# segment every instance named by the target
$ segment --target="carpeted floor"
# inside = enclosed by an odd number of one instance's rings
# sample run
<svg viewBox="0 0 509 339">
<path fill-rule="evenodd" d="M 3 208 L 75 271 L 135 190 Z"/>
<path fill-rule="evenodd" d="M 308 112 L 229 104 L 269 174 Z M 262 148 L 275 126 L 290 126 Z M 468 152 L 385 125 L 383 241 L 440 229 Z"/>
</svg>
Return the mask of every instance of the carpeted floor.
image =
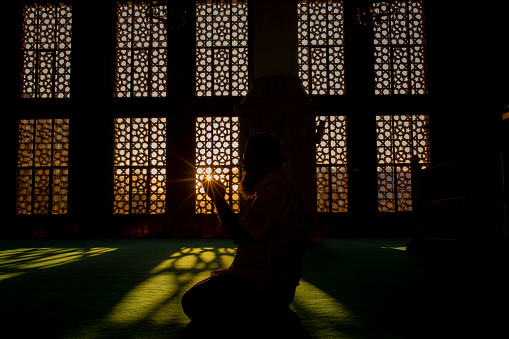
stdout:
<svg viewBox="0 0 509 339">
<path fill-rule="evenodd" d="M 181 311 L 180 298 L 187 289 L 207 276 L 211 270 L 227 267 L 233 258 L 235 248 L 229 239 L 181 239 L 175 240 L 118 239 L 114 240 L 77 240 L 73 241 L 41 240 L 20 241 L 16 240 L 0 241 L 0 327 L 3 338 L 182 338 L 189 320 Z M 483 338 L 500 337 L 499 330 L 507 334 L 508 309 L 507 288 L 507 263 L 482 255 L 429 257 L 409 255 L 404 250 L 408 239 L 326 239 L 325 243 L 311 245 L 308 250 L 302 280 L 292 307 L 302 318 L 301 336 L 309 338 L 459 338 L 468 334 Z M 228 329 L 212 328 L 209 333 L 214 337 Z"/>
</svg>

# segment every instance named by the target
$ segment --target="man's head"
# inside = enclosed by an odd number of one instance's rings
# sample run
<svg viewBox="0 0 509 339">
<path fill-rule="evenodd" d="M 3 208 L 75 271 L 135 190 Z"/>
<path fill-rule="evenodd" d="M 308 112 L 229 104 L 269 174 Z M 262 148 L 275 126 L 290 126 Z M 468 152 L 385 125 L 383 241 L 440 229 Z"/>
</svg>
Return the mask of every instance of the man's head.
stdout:
<svg viewBox="0 0 509 339">
<path fill-rule="evenodd" d="M 243 194 L 246 196 L 251 196 L 255 195 L 255 188 L 256 182 L 268 174 L 281 169 L 285 161 L 282 151 L 281 143 L 278 138 L 268 133 L 258 133 L 249 139 L 246 145 L 243 157 L 242 165 L 243 167 L 243 177 L 241 185 Z"/>
</svg>

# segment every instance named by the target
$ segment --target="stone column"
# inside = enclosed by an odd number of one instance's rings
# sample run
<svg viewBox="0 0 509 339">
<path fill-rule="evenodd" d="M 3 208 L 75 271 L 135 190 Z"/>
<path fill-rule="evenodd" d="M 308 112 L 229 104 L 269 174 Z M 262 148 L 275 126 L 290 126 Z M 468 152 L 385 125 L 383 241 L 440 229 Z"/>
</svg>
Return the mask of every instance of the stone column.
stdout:
<svg viewBox="0 0 509 339">
<path fill-rule="evenodd" d="M 316 155 L 315 116 L 317 111 L 317 107 L 306 93 L 298 76 L 297 4 L 295 0 L 280 0 L 276 1 L 262 0 L 256 0 L 253 5 L 254 31 L 253 47 L 254 63 L 254 80 L 248 93 L 236 111 L 239 117 L 240 125 L 240 131 L 241 153 L 247 140 L 253 135 L 260 132 L 270 132 L 281 139 L 287 160 L 286 169 L 288 176 L 303 199 L 314 221 L 316 216 L 316 188 L 315 159 Z"/>
</svg>

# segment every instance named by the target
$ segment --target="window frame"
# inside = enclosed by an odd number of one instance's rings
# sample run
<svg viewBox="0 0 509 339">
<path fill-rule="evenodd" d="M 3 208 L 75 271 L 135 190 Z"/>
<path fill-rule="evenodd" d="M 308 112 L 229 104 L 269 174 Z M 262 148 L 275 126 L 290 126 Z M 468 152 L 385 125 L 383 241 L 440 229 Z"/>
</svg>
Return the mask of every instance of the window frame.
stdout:
<svg viewBox="0 0 509 339">
<path fill-rule="evenodd" d="M 373 3 L 373 19 L 374 73 L 375 95 L 426 95 L 428 91 L 426 46 L 426 26 L 423 0 L 403 0 L 393 3 Z M 389 6 L 388 15 L 383 11 L 384 6 Z M 394 7 L 399 6 L 399 12 L 394 13 Z M 399 59 L 407 61 L 397 63 L 399 53 Z M 385 57 L 389 60 L 384 62 Z M 398 76 L 401 80 L 397 81 Z"/>
<path fill-rule="evenodd" d="M 22 4 L 21 15 L 21 31 L 19 87 L 19 98 L 24 99 L 70 99 L 72 90 L 71 81 L 72 26 L 73 9 L 71 1 L 51 1 L 43 3 L 26 1 Z M 52 11 L 54 15 L 51 19 L 52 32 L 41 33 L 45 24 L 40 22 L 41 18 L 41 7 L 53 6 Z M 35 21 L 33 29 L 26 26 L 30 20 L 25 14 L 30 12 L 30 7 L 36 14 Z M 32 59 L 34 64 L 33 71 L 26 67 L 28 59 Z M 50 73 L 45 75 L 41 65 L 47 62 L 51 64 L 45 68 Z M 48 92 L 41 93 L 41 88 L 51 87 Z M 69 65 L 59 67 L 59 63 L 68 61 Z M 42 83 L 47 76 L 49 79 L 44 87 Z M 50 56 L 47 60 L 40 59 L 43 55 Z M 61 91 L 57 90 L 59 84 L 65 88 Z M 57 19 L 64 17 L 65 24 Z M 59 35 L 59 26 L 64 33 Z M 66 12 L 67 16 L 62 16 L 62 12 Z M 66 6 L 66 10 L 59 7 Z M 70 28 L 70 32 L 65 28 Z M 31 92 L 26 92 L 30 88 Z"/>
<path fill-rule="evenodd" d="M 197 0 L 195 8 L 195 22 L 196 26 L 195 33 L 195 83 L 194 96 L 197 98 L 214 98 L 243 97 L 247 94 L 250 82 L 251 66 L 250 57 L 251 55 L 249 46 L 252 45 L 250 39 L 252 35 L 249 23 L 251 16 L 251 12 L 248 0 L 225 0 L 221 1 L 215 0 Z M 221 43 L 222 39 L 212 39 L 216 36 L 214 28 L 206 25 L 207 19 L 199 16 L 199 5 L 206 4 L 212 6 L 217 3 L 221 4 L 244 3 L 243 15 L 246 19 L 245 24 L 242 34 L 248 37 L 233 38 L 232 29 L 225 33 L 227 39 Z M 228 75 L 223 77 L 228 83 L 227 88 L 223 87 L 216 87 L 216 68 L 225 68 L 224 64 L 215 64 L 217 51 L 227 51 L 228 69 Z M 240 74 L 245 73 L 245 80 L 241 84 L 239 76 L 234 73 L 234 68 L 238 69 Z M 234 60 L 235 51 L 238 53 L 243 52 L 243 57 L 238 59 L 239 62 L 235 65 Z M 232 20 L 233 14 L 230 6 L 228 17 L 228 25 L 232 25 Z M 210 65 L 210 73 L 207 74 L 206 65 Z M 199 82 L 198 78 L 206 78 L 206 81 Z M 234 88 L 233 82 L 239 82 L 237 87 Z M 198 27 L 205 25 L 201 31 Z M 208 35 L 211 39 L 206 39 Z"/>
<path fill-rule="evenodd" d="M 345 8 L 343 0 L 321 1 L 315 1 L 301 0 L 297 2 L 298 10 L 298 53 L 299 75 L 308 94 L 311 95 L 329 96 L 344 95 L 346 91 L 345 70 L 345 55 L 346 51 L 345 34 Z M 312 25 L 310 15 L 312 10 L 310 8 L 311 4 L 319 5 L 324 5 L 322 9 L 324 9 L 326 18 L 315 25 Z M 326 26 L 326 31 L 321 33 L 326 35 L 326 37 L 313 38 L 315 40 L 325 40 L 325 43 L 311 43 L 310 39 L 312 26 Z M 325 82 L 325 89 L 319 87 L 315 89 L 316 83 L 315 74 L 326 72 L 326 75 L 319 77 L 322 83 Z M 332 11 L 338 9 L 341 20 L 340 24 L 335 24 L 336 20 L 329 20 Z M 318 64 L 315 51 L 325 50 L 325 57 L 322 57 L 323 64 Z M 334 69 L 331 60 L 340 60 L 335 65 L 337 69 Z M 302 7 L 306 9 L 305 13 L 299 13 Z M 333 4 L 339 4 L 339 7 L 334 8 Z M 320 92 L 325 90 L 325 94 Z M 320 67 L 324 67 L 321 71 Z"/>
</svg>

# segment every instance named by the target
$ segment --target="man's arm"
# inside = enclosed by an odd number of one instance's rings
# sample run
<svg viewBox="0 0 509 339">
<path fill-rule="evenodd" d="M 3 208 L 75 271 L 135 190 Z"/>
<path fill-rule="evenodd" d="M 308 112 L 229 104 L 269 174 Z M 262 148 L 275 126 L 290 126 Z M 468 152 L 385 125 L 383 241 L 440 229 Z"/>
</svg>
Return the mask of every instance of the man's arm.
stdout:
<svg viewBox="0 0 509 339">
<path fill-rule="evenodd" d="M 255 240 L 250 234 L 243 229 L 240 223 L 240 219 L 230 207 L 224 198 L 225 194 L 225 189 L 221 184 L 214 180 L 207 180 L 202 183 L 205 189 L 206 194 L 212 199 L 215 205 L 218 216 L 227 233 L 231 236 L 236 244 L 254 242 Z"/>
</svg>

